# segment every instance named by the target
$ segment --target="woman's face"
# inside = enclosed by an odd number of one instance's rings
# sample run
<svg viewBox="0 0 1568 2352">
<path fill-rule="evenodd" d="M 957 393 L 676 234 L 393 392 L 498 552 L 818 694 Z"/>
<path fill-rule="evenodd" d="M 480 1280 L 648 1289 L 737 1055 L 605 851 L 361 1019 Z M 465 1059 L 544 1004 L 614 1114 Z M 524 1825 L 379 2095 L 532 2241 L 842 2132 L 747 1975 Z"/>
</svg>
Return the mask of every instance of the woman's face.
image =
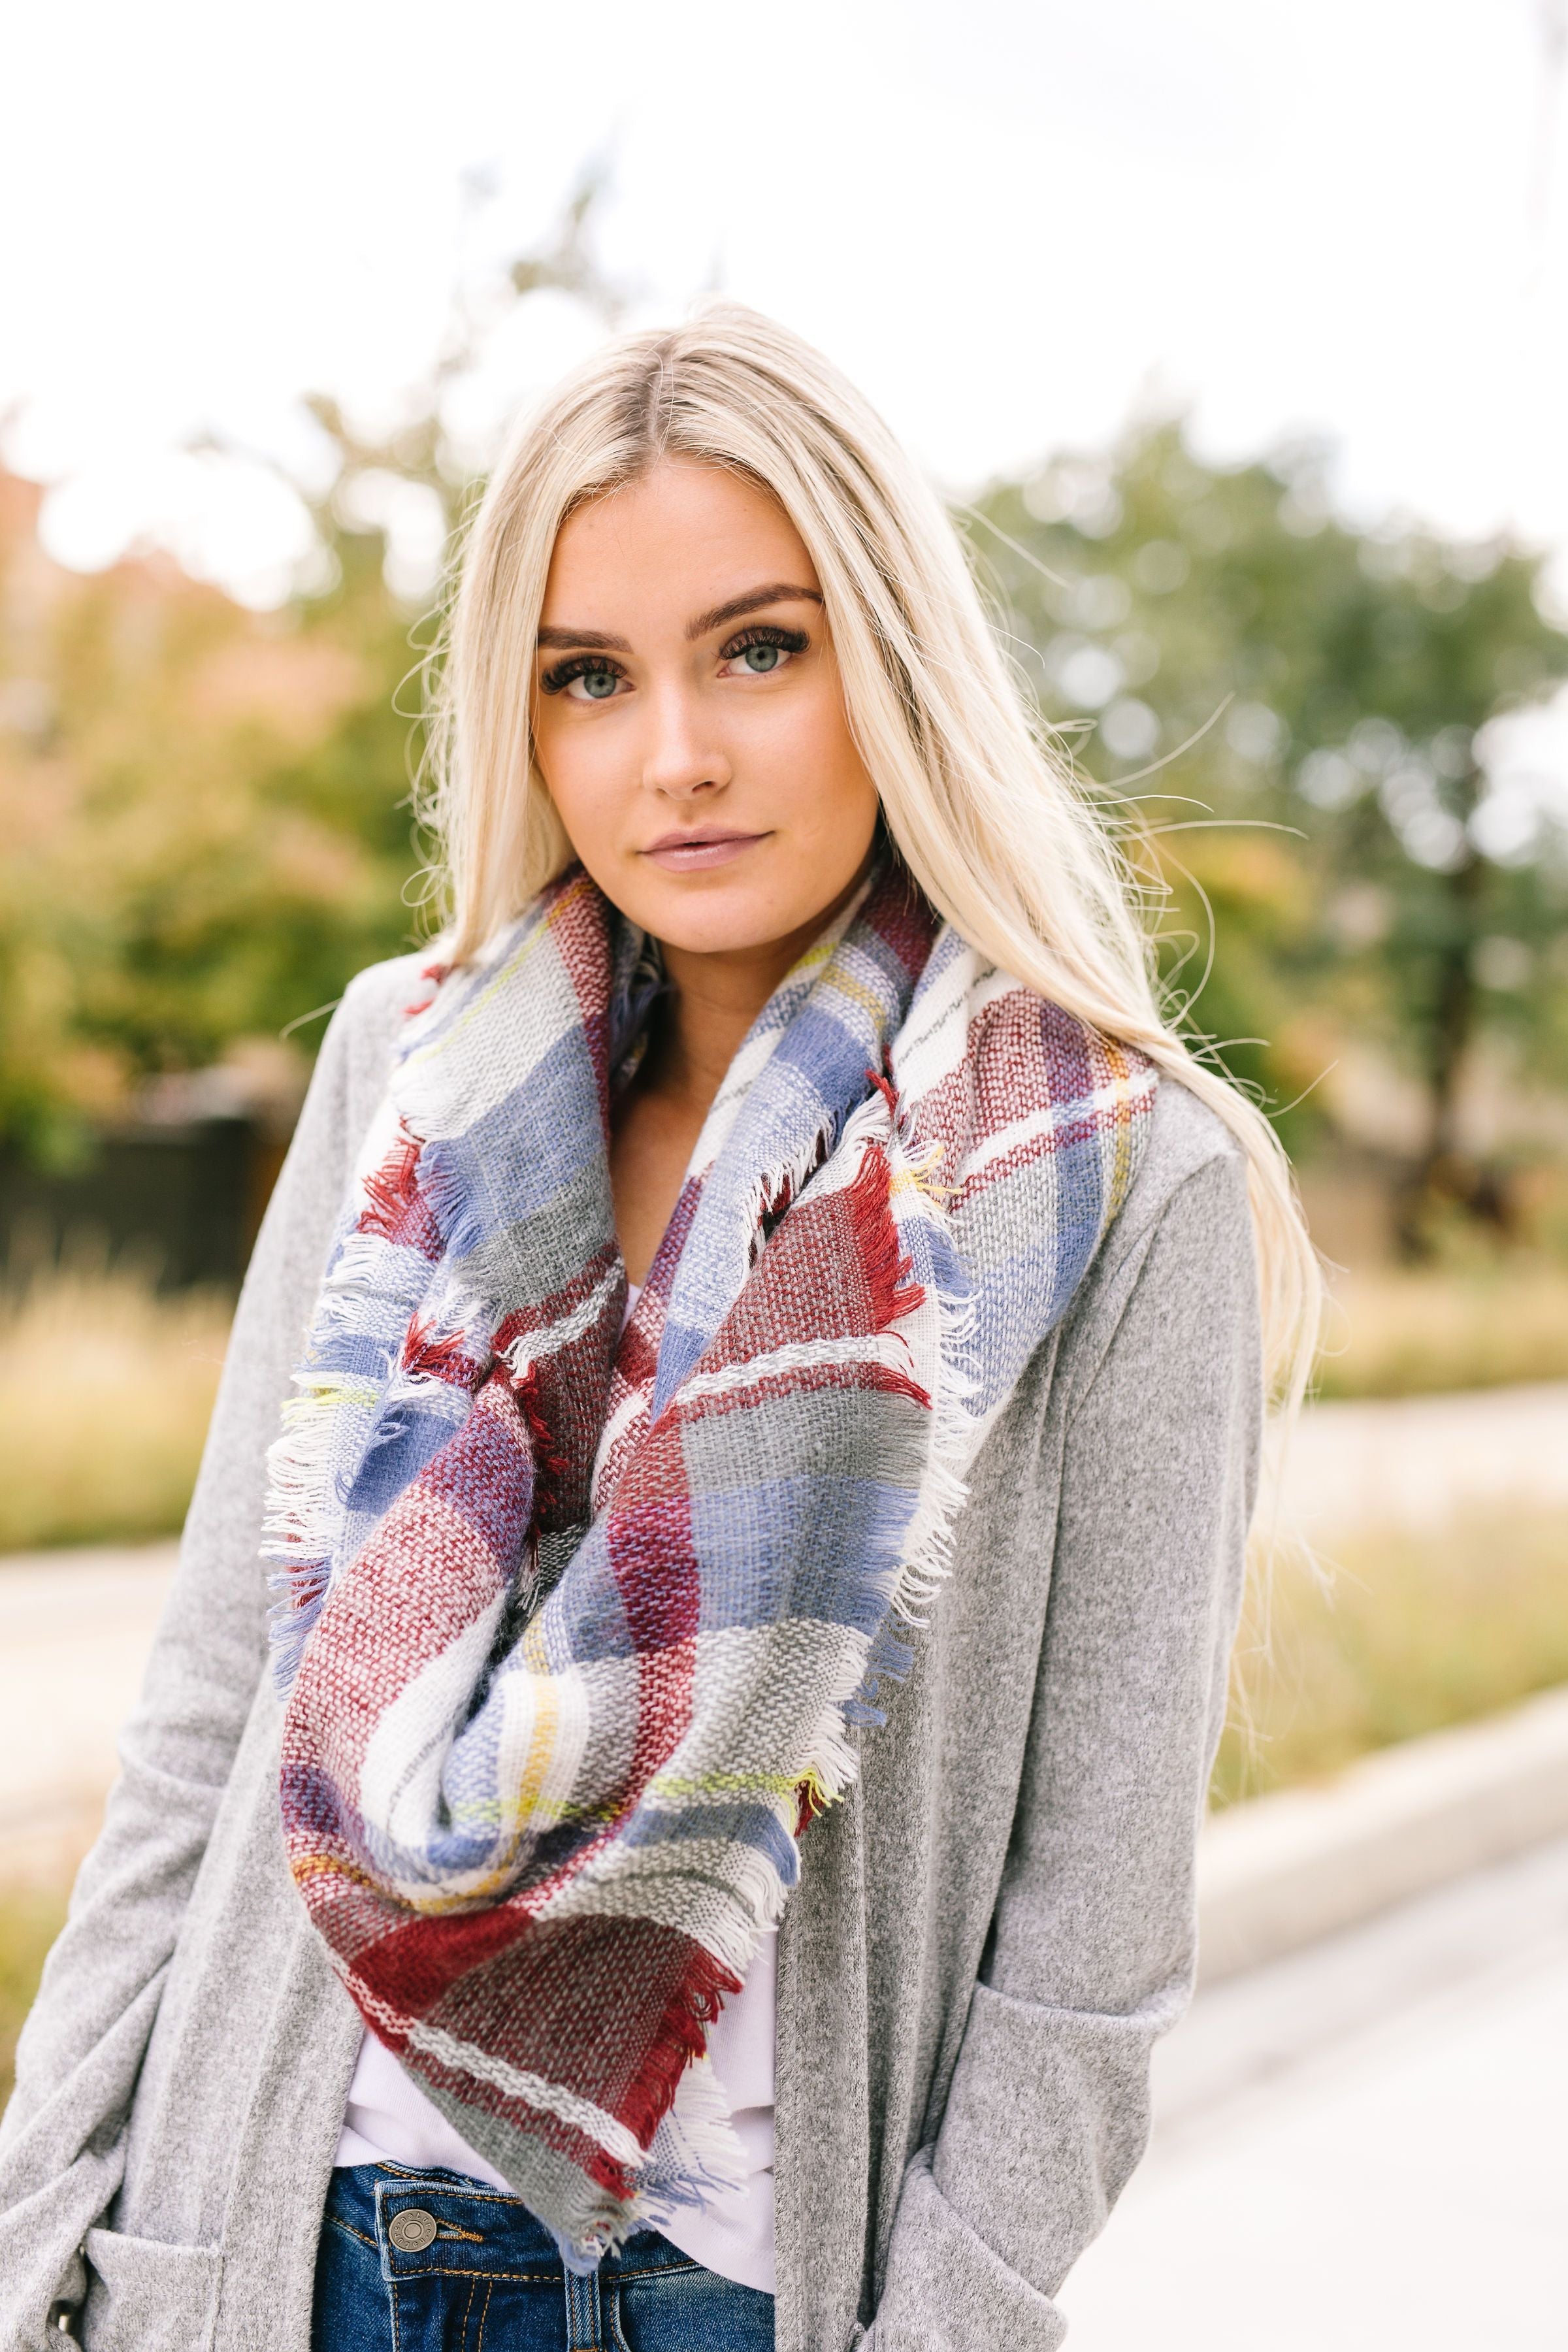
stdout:
<svg viewBox="0 0 1568 2352">
<path fill-rule="evenodd" d="M 537 659 L 534 729 L 537 762 L 577 856 L 602 890 L 622 911 L 664 942 L 694 953 L 752 950 L 812 929 L 846 897 L 868 860 L 878 813 L 877 796 L 851 737 L 816 576 L 799 535 L 773 498 L 746 479 L 716 466 L 668 459 L 645 477 L 576 510 L 561 529 L 548 575 Z"/>
</svg>

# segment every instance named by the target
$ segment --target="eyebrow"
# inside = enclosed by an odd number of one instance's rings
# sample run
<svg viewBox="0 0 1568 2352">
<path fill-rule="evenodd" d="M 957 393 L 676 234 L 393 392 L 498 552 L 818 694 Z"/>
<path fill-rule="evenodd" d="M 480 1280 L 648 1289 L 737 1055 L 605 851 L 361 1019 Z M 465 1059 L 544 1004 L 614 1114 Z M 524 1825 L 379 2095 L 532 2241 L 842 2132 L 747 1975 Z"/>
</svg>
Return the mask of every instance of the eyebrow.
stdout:
<svg viewBox="0 0 1568 2352">
<path fill-rule="evenodd" d="M 691 619 L 685 632 L 688 641 L 694 641 L 733 620 L 780 602 L 810 601 L 821 606 L 824 599 L 818 590 L 787 583 L 774 583 L 744 593 Z"/>
<path fill-rule="evenodd" d="M 686 638 L 693 642 L 731 622 L 780 602 L 808 601 L 821 605 L 824 600 L 819 590 L 788 583 L 773 583 L 744 593 L 693 618 L 686 627 Z M 633 649 L 626 638 L 598 630 L 542 625 L 537 635 L 540 649 L 563 650 L 581 649 L 629 654 Z"/>
<path fill-rule="evenodd" d="M 600 631 L 542 625 L 538 633 L 538 646 L 542 649 L 584 649 L 631 653 L 632 647 L 625 638 Z"/>
</svg>

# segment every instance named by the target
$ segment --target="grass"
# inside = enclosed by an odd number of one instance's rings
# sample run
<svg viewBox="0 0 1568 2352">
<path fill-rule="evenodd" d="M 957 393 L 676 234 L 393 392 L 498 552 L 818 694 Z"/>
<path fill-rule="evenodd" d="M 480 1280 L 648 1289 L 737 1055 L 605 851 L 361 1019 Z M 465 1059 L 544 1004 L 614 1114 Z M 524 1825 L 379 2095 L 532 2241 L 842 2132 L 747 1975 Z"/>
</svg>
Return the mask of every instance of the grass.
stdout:
<svg viewBox="0 0 1568 2352">
<path fill-rule="evenodd" d="M 1211 1790 L 1216 1805 L 1324 1777 L 1374 1748 L 1483 1715 L 1568 1678 L 1568 1513 L 1493 1512 L 1459 1517 L 1437 1538 L 1399 1530 L 1366 1533 L 1339 1547 L 1334 1565 L 1320 1573 L 1300 1559 L 1282 1555 L 1269 1581 L 1256 1576 L 1234 1665 L 1231 1717 L 1221 1742 Z M 47 1952 L 64 1917 L 65 1891 L 0 1891 L 0 2105 L 8 2095 L 16 2038 Z"/>
<path fill-rule="evenodd" d="M 1230 1718 L 1221 1742 L 1210 1794 L 1218 1804 L 1326 1776 L 1372 1750 L 1481 1716 L 1568 1679 L 1568 1512 L 1492 1509 L 1459 1513 L 1440 1533 L 1366 1529 L 1335 1546 L 1334 1559 L 1321 1568 L 1282 1551 L 1270 1580 L 1256 1575 L 1233 1666 Z"/>
<path fill-rule="evenodd" d="M 134 1268 L 48 1267 L 26 1283 L 0 1286 L 0 1428 L 6 1432 L 0 1491 L 0 1551 L 88 1542 L 130 1540 L 178 1531 L 194 1482 L 226 1338 L 229 1303 L 220 1292 L 162 1295 Z M 1568 1377 L 1568 1266 L 1544 1257 L 1461 1270 L 1380 1271 L 1339 1278 L 1318 1385 L 1323 1398 L 1400 1395 Z"/>
<path fill-rule="evenodd" d="M 37 1984 L 45 1958 L 65 1920 L 66 1898 L 63 1892 L 20 1892 L 8 1890 L 0 1895 L 0 2109 L 13 2088 L 16 2042 Z"/>
<path fill-rule="evenodd" d="M 1217 1804 L 1324 1777 L 1374 1748 L 1475 1717 L 1568 1678 L 1568 1514 L 1487 1511 L 1458 1515 L 1440 1535 L 1370 1528 L 1342 1543 L 1325 1570 L 1283 1553 L 1270 1579 L 1256 1578 L 1233 1671 L 1231 1717 L 1222 1739 L 1211 1791 Z M 135 1271 L 68 1266 L 0 1290 L 0 1423 L 8 1440 L 0 1492 L 0 1550 L 153 1536 L 178 1529 L 195 1475 L 226 1339 L 228 1303 L 219 1295 L 160 1296 Z M 1568 1268 L 1546 1262 L 1461 1272 L 1384 1272 L 1341 1278 L 1319 1390 L 1326 1398 L 1410 1394 L 1568 1376 Z M 46 1955 L 64 1918 L 65 1891 L 0 1891 L 0 2105 L 9 2094 L 16 2041 Z"/>
<path fill-rule="evenodd" d="M 1568 1270 L 1559 1259 L 1511 1259 L 1468 1268 L 1390 1269 L 1337 1276 L 1316 1386 L 1323 1398 L 1398 1396 L 1568 1378 Z"/>
<path fill-rule="evenodd" d="M 5 1431 L 4 1475 L 0 1477 L 0 1550 L 147 1538 L 178 1531 L 188 1501 L 221 1367 L 230 1309 L 222 1294 L 199 1292 L 160 1297 L 143 1273 L 49 1266 L 25 1283 L 0 1289 L 0 1430 Z"/>
</svg>

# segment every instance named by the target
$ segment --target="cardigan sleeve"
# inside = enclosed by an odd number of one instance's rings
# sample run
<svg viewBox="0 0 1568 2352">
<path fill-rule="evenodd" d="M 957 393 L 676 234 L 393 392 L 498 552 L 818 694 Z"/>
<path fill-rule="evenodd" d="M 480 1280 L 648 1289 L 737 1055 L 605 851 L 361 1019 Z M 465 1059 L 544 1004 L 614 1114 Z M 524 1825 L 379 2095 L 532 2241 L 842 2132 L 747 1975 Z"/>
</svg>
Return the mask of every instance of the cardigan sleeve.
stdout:
<svg viewBox="0 0 1568 2352">
<path fill-rule="evenodd" d="M 0 2352 L 29 2352 L 43 2345 L 49 2301 L 80 2294 L 79 2242 L 113 2200 L 123 2166 L 123 2126 L 173 1953 L 265 1664 L 268 1597 L 258 1550 L 266 1458 L 330 1245 L 353 1139 L 351 1112 L 356 1070 L 370 1084 L 382 1050 L 382 989 L 366 973 L 331 1024 L 302 1114 L 247 1274 L 171 1593 L 160 1622 L 139 1701 L 119 1740 L 120 1768 L 100 1837 L 82 1868 L 17 2052 L 16 2089 L 0 2126 Z"/>
<path fill-rule="evenodd" d="M 871 2341 L 875 2352 L 969 2352 L 982 2343 L 1052 2352 L 1067 2331 L 1055 2297 L 1073 2262 L 1102 2226 L 1147 2143 L 1151 2045 L 1185 2008 L 1195 1969 L 1195 1843 L 1225 1706 L 1260 1438 L 1261 1396 L 1256 1280 L 1243 1167 L 1226 1149 L 1186 1176 L 1115 1276 L 1071 1369 L 1052 1579 L 1030 1733 L 1005 1870 L 939 2131 L 911 2159 L 900 2189 Z"/>
</svg>

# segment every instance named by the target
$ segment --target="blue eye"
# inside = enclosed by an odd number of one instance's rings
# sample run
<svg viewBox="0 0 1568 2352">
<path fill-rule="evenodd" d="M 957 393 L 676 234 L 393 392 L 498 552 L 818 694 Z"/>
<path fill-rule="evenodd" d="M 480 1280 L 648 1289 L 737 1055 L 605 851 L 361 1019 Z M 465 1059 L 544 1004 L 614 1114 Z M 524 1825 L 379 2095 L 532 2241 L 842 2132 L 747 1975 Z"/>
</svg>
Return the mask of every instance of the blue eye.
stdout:
<svg viewBox="0 0 1568 2352">
<path fill-rule="evenodd" d="M 809 639 L 803 633 L 763 623 L 729 643 L 721 656 L 724 671 L 730 675 L 762 677 L 773 675 L 808 647 Z"/>
<path fill-rule="evenodd" d="M 550 695 L 565 694 L 571 699 L 601 701 L 614 698 L 624 682 L 621 671 L 600 656 L 578 656 L 545 673 L 541 682 L 543 692 Z"/>
</svg>

